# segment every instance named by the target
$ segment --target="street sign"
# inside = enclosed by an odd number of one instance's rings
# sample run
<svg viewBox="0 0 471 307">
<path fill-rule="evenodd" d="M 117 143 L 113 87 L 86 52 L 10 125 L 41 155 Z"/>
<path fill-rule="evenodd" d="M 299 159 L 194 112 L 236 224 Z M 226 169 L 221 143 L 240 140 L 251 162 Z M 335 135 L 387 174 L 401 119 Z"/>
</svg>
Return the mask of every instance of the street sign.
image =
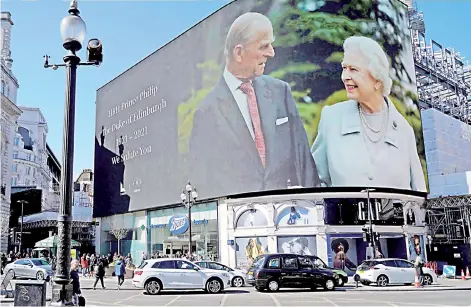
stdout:
<svg viewBox="0 0 471 307">
<path fill-rule="evenodd" d="M 455 278 L 456 274 L 456 266 L 444 265 L 443 268 L 443 273 L 444 277 L 449 278 Z"/>
</svg>

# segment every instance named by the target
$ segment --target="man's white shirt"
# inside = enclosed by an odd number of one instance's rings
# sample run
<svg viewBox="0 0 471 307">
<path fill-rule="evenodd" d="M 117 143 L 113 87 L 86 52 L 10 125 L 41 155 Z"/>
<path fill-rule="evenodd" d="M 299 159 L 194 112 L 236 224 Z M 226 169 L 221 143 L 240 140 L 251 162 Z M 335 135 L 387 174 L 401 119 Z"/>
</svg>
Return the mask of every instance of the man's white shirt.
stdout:
<svg viewBox="0 0 471 307">
<path fill-rule="evenodd" d="M 253 126 L 250 115 L 248 104 L 248 99 L 247 95 L 243 93 L 239 87 L 243 82 L 238 79 L 231 73 L 225 67 L 224 71 L 223 76 L 235 100 L 244 119 L 251 135 L 254 140 L 254 131 Z"/>
</svg>

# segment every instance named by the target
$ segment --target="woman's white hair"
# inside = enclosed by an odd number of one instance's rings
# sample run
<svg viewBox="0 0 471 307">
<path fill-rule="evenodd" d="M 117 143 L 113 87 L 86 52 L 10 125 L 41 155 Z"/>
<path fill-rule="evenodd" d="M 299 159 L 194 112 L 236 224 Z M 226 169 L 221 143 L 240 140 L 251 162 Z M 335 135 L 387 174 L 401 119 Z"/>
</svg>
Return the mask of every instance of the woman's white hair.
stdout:
<svg viewBox="0 0 471 307">
<path fill-rule="evenodd" d="M 235 19 L 230 28 L 227 35 L 225 45 L 225 56 L 228 58 L 232 58 L 233 54 L 232 53 L 235 47 L 239 44 L 245 46 L 254 36 L 257 30 L 264 29 L 265 27 L 272 26 L 271 21 L 265 16 L 259 13 L 253 12 L 249 12 L 242 15 Z"/>
<path fill-rule="evenodd" d="M 387 96 L 390 94 L 392 86 L 392 80 L 390 77 L 390 64 L 387 56 L 382 47 L 377 42 L 370 38 L 361 36 L 353 36 L 348 38 L 344 41 L 343 48 L 345 53 L 350 52 L 358 52 L 366 58 L 369 64 L 367 68 L 372 76 L 377 80 L 381 81 L 383 86 L 383 95 Z"/>
</svg>

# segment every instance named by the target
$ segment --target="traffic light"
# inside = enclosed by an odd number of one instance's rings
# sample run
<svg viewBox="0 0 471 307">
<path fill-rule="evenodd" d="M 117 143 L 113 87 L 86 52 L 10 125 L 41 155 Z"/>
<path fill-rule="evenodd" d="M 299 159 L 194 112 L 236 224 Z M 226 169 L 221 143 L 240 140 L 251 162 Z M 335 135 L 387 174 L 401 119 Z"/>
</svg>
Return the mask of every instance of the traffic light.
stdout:
<svg viewBox="0 0 471 307">
<path fill-rule="evenodd" d="M 374 234 L 374 240 L 375 242 L 379 242 L 380 236 L 380 234 L 376 232 Z"/>
<path fill-rule="evenodd" d="M 16 229 L 17 228 L 12 227 L 14 228 L 10 228 L 10 236 L 12 239 L 12 241 L 15 241 Z"/>
<path fill-rule="evenodd" d="M 362 228 L 363 236 L 363 241 L 366 242 L 370 242 L 371 240 L 370 229 L 366 227 L 364 227 Z"/>
</svg>

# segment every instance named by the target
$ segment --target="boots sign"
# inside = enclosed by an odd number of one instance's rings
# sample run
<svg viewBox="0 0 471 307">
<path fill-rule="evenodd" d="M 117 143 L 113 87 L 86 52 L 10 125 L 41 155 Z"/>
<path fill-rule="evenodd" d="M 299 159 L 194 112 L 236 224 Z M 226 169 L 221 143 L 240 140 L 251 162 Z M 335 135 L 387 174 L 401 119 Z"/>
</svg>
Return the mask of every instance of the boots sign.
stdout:
<svg viewBox="0 0 471 307">
<path fill-rule="evenodd" d="M 175 215 L 170 218 L 168 225 L 169 230 L 171 234 L 176 235 L 184 234 L 188 229 L 189 227 L 189 221 L 187 216 L 185 215 Z"/>
</svg>

